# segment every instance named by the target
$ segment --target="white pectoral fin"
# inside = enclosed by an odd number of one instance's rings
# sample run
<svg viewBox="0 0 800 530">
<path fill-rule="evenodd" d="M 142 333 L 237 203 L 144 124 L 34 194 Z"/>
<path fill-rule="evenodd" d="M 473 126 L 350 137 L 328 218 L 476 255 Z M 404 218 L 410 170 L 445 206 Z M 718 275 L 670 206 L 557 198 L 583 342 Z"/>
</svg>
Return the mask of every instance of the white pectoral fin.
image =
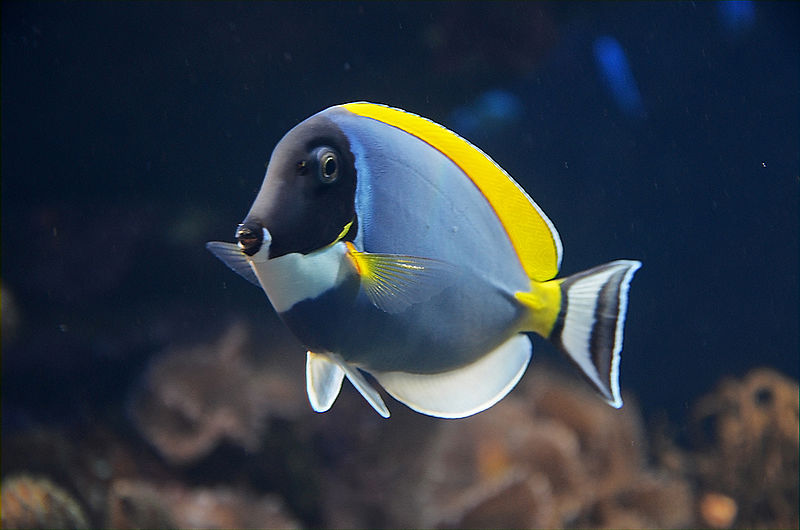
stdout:
<svg viewBox="0 0 800 530">
<path fill-rule="evenodd" d="M 424 414 L 445 418 L 459 418 L 473 415 L 494 405 L 516 386 L 526 369 L 531 357 L 532 345 L 528 337 L 524 335 L 515 335 L 487 354 L 470 364 L 451 371 L 434 374 L 416 374 L 401 372 L 372 373 L 389 394 L 412 409 Z"/>
<path fill-rule="evenodd" d="M 306 372 L 307 382 L 307 392 L 312 408 L 318 412 L 328 411 L 339 394 L 344 376 L 345 376 L 374 409 L 384 418 L 388 418 L 390 414 L 380 395 L 367 381 L 357 368 L 351 366 L 335 355 L 319 354 L 308 351 L 307 356 Z"/>
<path fill-rule="evenodd" d="M 206 248 L 232 270 L 253 284 L 260 287 L 260 284 L 246 256 L 236 244 L 215 241 L 206 243 Z"/>
<path fill-rule="evenodd" d="M 562 349 L 580 368 L 585 376 L 597 389 L 611 406 L 618 408 L 622 406 L 619 383 L 619 368 L 628 299 L 629 286 L 634 274 L 641 267 L 641 261 L 617 260 L 566 278 L 561 285 L 566 309 L 560 329 L 553 338 Z"/>
<path fill-rule="evenodd" d="M 348 245 L 348 254 L 353 261 L 360 277 L 362 288 L 373 305 L 388 313 L 400 313 L 412 305 L 426 300 L 439 293 L 453 282 L 455 269 L 453 265 L 439 260 L 412 256 L 362 252 L 355 250 L 353 246 Z"/>
<path fill-rule="evenodd" d="M 319 354 L 309 351 L 307 353 L 306 374 L 307 392 L 310 403 L 315 412 L 326 412 L 330 408 L 340 392 L 344 376 L 344 372 L 338 364 L 329 359 L 326 355 Z"/>
</svg>

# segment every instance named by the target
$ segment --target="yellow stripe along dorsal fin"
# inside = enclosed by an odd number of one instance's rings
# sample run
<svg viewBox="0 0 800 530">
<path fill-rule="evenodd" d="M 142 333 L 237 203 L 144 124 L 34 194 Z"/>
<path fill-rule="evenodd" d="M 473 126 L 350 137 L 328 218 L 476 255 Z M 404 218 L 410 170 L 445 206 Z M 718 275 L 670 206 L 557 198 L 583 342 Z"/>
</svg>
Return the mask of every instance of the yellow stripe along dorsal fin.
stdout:
<svg viewBox="0 0 800 530">
<path fill-rule="evenodd" d="M 560 265 L 562 249 L 560 238 L 554 226 L 544 213 L 511 177 L 486 154 L 466 140 L 442 126 L 412 113 L 382 105 L 363 102 L 342 105 L 342 107 L 356 115 L 372 118 L 402 130 L 427 143 L 445 155 L 466 174 L 485 196 L 504 227 L 521 263 L 529 278 L 539 281 L 549 280 L 557 274 Z"/>
</svg>

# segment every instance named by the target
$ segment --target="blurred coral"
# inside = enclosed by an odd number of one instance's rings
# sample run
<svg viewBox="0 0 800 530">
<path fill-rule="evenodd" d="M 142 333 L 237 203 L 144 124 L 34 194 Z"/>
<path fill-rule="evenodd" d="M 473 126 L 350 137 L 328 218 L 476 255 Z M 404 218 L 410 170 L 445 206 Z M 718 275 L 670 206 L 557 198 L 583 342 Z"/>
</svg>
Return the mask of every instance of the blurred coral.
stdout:
<svg viewBox="0 0 800 530">
<path fill-rule="evenodd" d="M 215 344 L 171 350 L 157 357 L 145 374 L 142 387 L 132 400 L 131 411 L 136 426 L 146 439 L 170 462 L 180 464 L 194 461 L 208 454 L 225 438 L 251 451 L 257 450 L 267 427 L 267 420 L 273 416 L 291 418 L 307 406 L 303 390 L 296 380 L 271 366 L 263 366 L 247 355 L 248 331 L 242 323 L 232 325 Z"/>
<path fill-rule="evenodd" d="M 396 406 L 389 422 L 376 415 L 351 386 L 345 386 L 331 413 L 310 413 L 298 383 L 246 354 L 247 332 L 235 324 L 213 345 L 169 352 L 152 363 L 131 410 L 142 433 L 164 458 L 158 458 L 142 439 L 123 429 L 94 426 L 61 431 L 32 431 L 3 440 L 3 523 L 5 527 L 85 526 L 86 520 L 117 528 L 328 527 L 374 528 L 379 527 L 481 528 L 496 527 L 607 528 L 706 527 L 711 528 L 798 527 L 798 383 L 768 370 L 755 370 L 741 381 L 727 380 L 692 409 L 693 448 L 678 444 L 674 435 L 645 432 L 636 402 L 628 396 L 624 409 L 611 409 L 577 380 L 566 379 L 542 365 L 530 372 L 514 392 L 491 409 L 469 418 L 445 421 Z M 42 472 L 65 489 L 26 477 Z M 208 454 L 225 439 L 235 444 Z M 648 447 L 647 438 L 656 440 L 653 450 Z"/>
<path fill-rule="evenodd" d="M 24 474 L 4 478 L 2 482 L 2 528 L 33 528 L 42 529 L 55 528 L 76 529 L 89 527 L 88 520 L 81 506 L 69 493 L 46 478 L 39 478 Z"/>
<path fill-rule="evenodd" d="M 393 411 L 392 423 L 376 429 L 368 420 L 350 421 L 350 411 L 335 410 L 348 434 L 344 436 L 325 431 L 327 445 L 355 445 L 343 459 L 332 459 L 328 488 L 323 492 L 329 525 L 363 527 L 388 526 L 443 528 L 534 527 L 678 527 L 692 524 L 691 491 L 685 479 L 664 470 L 651 469 L 647 465 L 648 456 L 637 405 L 630 401 L 621 412 L 611 408 L 575 381 L 565 380 L 540 366 L 520 387 L 490 410 L 466 419 L 448 421 L 434 420 L 401 410 Z"/>
<path fill-rule="evenodd" d="M 299 523 L 286 513 L 284 506 L 276 497 L 270 495 L 260 496 L 244 491 L 239 491 L 225 487 L 191 489 L 179 484 L 159 486 L 145 482 L 122 479 L 114 482 L 109 493 L 108 526 L 117 529 L 140 528 L 268 528 L 281 529 L 300 528 Z"/>
<path fill-rule="evenodd" d="M 2 505 L 3 528 L 82 528 L 97 526 L 112 528 L 164 528 L 173 527 L 196 528 L 245 527 L 296 528 L 300 525 L 277 494 L 254 485 L 240 471 L 242 467 L 255 467 L 257 473 L 280 473 L 279 469 L 259 467 L 259 457 L 239 456 L 245 462 L 236 462 L 228 456 L 222 485 L 211 487 L 191 487 L 198 480 L 183 470 L 169 467 L 144 446 L 144 442 L 135 436 L 121 437 L 101 429 L 88 429 L 69 432 L 39 431 L 34 435 L 14 436 L 3 444 L 3 465 L 11 468 L 2 484 Z M 51 481 L 28 478 L 43 469 L 49 470 L 52 481 L 62 485 L 64 489 L 53 486 Z M 198 471 L 204 483 L 216 483 L 207 466 Z M 64 491 L 75 492 L 74 499 Z"/>
<path fill-rule="evenodd" d="M 37 476 L 44 475 L 74 494 L 92 522 L 97 523 L 106 519 L 107 497 L 111 482 L 122 477 L 139 477 L 146 474 L 150 479 L 165 480 L 169 476 L 163 465 L 139 438 L 126 431 L 110 430 L 104 422 L 96 421 L 90 426 L 75 426 L 69 429 L 32 429 L 3 438 L 2 451 L 3 476 Z M 3 492 L 5 502 L 5 482 Z"/>
<path fill-rule="evenodd" d="M 517 391 L 489 412 L 462 421 L 443 424 L 421 487 L 421 497 L 435 500 L 421 505 L 423 526 L 452 527 L 675 527 L 688 524 L 691 519 L 689 486 L 682 479 L 648 469 L 645 465 L 647 454 L 637 407 L 631 402 L 621 412 L 611 408 L 586 390 L 553 374 L 540 369 Z"/>
<path fill-rule="evenodd" d="M 730 528 L 736 517 L 738 509 L 735 501 L 731 498 L 725 495 L 714 492 L 707 492 L 699 501 L 699 508 L 701 519 L 705 524 L 712 528 Z"/>
<path fill-rule="evenodd" d="M 753 527 L 798 528 L 798 482 L 800 442 L 798 412 L 799 404 L 798 383 L 770 369 L 756 369 L 739 381 L 730 379 L 722 382 L 716 391 L 702 398 L 693 409 L 690 426 L 699 449 L 695 456 L 693 469 L 704 495 L 699 508 L 703 522 L 710 527 Z M 726 508 L 719 503 L 719 497 L 708 497 L 712 494 L 727 496 L 735 505 L 726 509 L 733 512 L 727 525 L 719 513 Z"/>
</svg>

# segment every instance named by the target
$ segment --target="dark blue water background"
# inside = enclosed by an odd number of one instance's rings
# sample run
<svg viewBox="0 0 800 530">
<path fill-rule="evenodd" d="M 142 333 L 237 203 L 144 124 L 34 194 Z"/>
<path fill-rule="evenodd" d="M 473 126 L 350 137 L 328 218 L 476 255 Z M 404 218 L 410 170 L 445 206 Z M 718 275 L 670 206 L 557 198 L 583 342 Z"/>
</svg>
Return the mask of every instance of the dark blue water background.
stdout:
<svg viewBox="0 0 800 530">
<path fill-rule="evenodd" d="M 798 193 L 800 178 L 798 12 L 797 3 L 412 3 L 2 2 L 2 283 L 14 299 L 19 325 L 3 332 L 3 429 L 117 413 L 147 360 L 165 347 L 213 338 L 237 314 L 260 324 L 259 341 L 288 341 L 263 294 L 222 267 L 202 246 L 209 239 L 229 240 L 259 187 L 270 151 L 282 134 L 304 118 L 333 104 L 365 99 L 407 109 L 454 128 L 490 154 L 522 184 L 555 222 L 565 246 L 562 272 L 568 274 L 617 258 L 636 258 L 645 263 L 632 285 L 622 367 L 622 389 L 637 396 L 647 416 L 663 412 L 680 422 L 689 404 L 727 375 L 742 375 L 755 366 L 770 366 L 798 378 Z M 539 340 L 535 359 L 555 356 Z M 303 370 L 302 350 L 297 347 L 290 362 Z M 12 306 L 4 293 L 3 312 Z"/>
</svg>

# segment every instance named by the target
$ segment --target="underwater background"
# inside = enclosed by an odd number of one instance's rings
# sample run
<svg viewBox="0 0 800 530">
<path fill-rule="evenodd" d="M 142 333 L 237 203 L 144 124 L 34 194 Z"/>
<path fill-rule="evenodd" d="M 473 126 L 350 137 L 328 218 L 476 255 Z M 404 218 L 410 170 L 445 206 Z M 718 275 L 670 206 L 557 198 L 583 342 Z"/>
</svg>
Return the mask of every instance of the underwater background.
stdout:
<svg viewBox="0 0 800 530">
<path fill-rule="evenodd" d="M 800 185 L 800 4 L 791 2 L 477 2 L 3 2 L 2 19 L 2 521 L 4 527 L 593 527 L 798 527 L 798 204 Z M 621 257 L 644 262 L 631 287 L 621 368 L 624 408 L 616 412 L 598 399 L 544 340 L 535 340 L 533 360 L 519 387 L 496 406 L 470 419 L 451 421 L 424 417 L 395 404 L 391 420 L 380 419 L 348 384 L 330 413 L 315 414 L 304 396 L 304 351 L 279 321 L 262 292 L 230 272 L 203 248 L 208 240 L 230 240 L 256 194 L 272 147 L 290 127 L 327 106 L 360 100 L 389 104 L 430 118 L 467 137 L 515 177 L 553 221 L 565 245 L 561 276 Z"/>
</svg>

